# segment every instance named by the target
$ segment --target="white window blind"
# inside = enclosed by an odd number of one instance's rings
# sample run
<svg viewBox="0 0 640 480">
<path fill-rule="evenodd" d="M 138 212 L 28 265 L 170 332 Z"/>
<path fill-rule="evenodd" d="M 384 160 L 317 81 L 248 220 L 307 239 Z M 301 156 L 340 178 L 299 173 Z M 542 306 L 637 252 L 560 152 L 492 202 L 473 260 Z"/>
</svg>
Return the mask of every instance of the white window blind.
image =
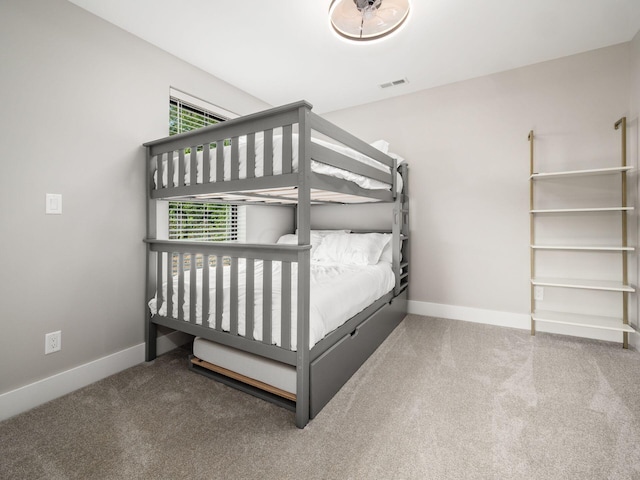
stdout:
<svg viewBox="0 0 640 480">
<path fill-rule="evenodd" d="M 205 203 L 183 202 L 170 202 L 169 209 L 169 238 L 180 240 L 227 241 L 238 239 L 238 221 L 237 206 L 233 205 Z"/>
<path fill-rule="evenodd" d="M 238 206 L 222 204 L 170 201 L 169 206 L 169 239 L 211 241 L 230 241 L 239 240 L 238 232 L 244 229 L 239 225 L 239 221 L 243 216 L 238 215 Z M 170 135 L 186 132 L 221 122 L 227 119 L 224 116 L 213 111 L 213 105 L 211 110 L 204 108 L 201 101 L 195 102 L 186 100 L 175 95 L 173 90 L 170 98 L 169 125 Z"/>
</svg>

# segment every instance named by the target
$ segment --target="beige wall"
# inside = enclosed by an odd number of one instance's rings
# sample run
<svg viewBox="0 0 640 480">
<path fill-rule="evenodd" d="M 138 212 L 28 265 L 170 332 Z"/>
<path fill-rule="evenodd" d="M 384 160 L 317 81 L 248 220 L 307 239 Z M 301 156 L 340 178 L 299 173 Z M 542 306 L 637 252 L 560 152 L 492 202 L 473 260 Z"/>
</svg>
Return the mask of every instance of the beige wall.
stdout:
<svg viewBox="0 0 640 480">
<path fill-rule="evenodd" d="M 3 113 L 0 119 L 0 143 L 3 153 L 0 181 L 2 239 L 0 253 L 0 294 L 2 334 L 0 338 L 0 394 L 143 342 L 145 249 L 142 240 L 145 235 L 144 154 L 142 142 L 168 135 L 167 117 L 170 85 L 243 115 L 269 106 L 237 89 L 124 32 L 64 0 L 3 0 L 0 4 L 0 59 L 2 66 L 0 97 Z M 44 333 L 62 330 L 62 351 L 44 357 Z M 45 193 L 63 194 L 63 215 L 45 216 Z"/>
<path fill-rule="evenodd" d="M 526 315 L 529 311 L 529 193 L 528 189 L 529 159 L 528 131 L 536 132 L 536 161 L 540 170 L 582 168 L 606 164 L 614 166 L 619 162 L 619 133 L 613 130 L 614 121 L 629 113 L 630 44 L 624 44 L 599 50 L 331 113 L 324 117 L 368 141 L 383 138 L 390 142 L 390 149 L 405 157 L 410 164 L 411 212 L 412 226 L 410 300 Z M 595 301 L 593 295 L 582 292 L 584 302 Z"/>
</svg>

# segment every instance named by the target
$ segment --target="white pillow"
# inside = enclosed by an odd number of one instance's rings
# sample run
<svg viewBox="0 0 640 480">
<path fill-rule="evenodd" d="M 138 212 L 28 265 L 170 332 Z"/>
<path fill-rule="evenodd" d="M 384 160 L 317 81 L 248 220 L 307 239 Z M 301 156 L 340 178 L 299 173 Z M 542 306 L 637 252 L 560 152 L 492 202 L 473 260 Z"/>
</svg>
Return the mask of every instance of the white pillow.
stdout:
<svg viewBox="0 0 640 480">
<path fill-rule="evenodd" d="M 298 242 L 297 235 L 293 234 L 287 234 L 283 235 L 278 239 L 276 243 L 278 244 L 289 245 L 297 245 Z"/>
<path fill-rule="evenodd" d="M 384 248 L 391 240 L 391 236 L 387 234 L 373 233 L 367 234 L 332 234 L 324 236 L 321 243 L 318 247 L 312 254 L 312 261 L 319 263 L 335 263 L 353 265 L 373 265 L 377 264 Z"/>
<path fill-rule="evenodd" d="M 277 240 L 277 244 L 292 245 L 298 245 L 298 238 L 297 234 L 284 234 Z M 313 255 L 317 247 L 321 244 L 323 238 L 320 234 L 314 233 L 312 230 L 311 237 L 311 255 Z"/>
<path fill-rule="evenodd" d="M 377 140 L 369 144 L 373 147 L 381 151 L 386 154 L 388 153 L 389 143 L 384 140 L 380 139 L 382 140 Z"/>
<path fill-rule="evenodd" d="M 389 237 L 389 241 L 388 242 L 385 246 L 382 252 L 380 257 L 379 262 L 386 262 L 390 264 L 392 264 L 393 258 L 393 243 L 391 240 L 393 235 L 389 234 L 383 234 Z"/>
</svg>

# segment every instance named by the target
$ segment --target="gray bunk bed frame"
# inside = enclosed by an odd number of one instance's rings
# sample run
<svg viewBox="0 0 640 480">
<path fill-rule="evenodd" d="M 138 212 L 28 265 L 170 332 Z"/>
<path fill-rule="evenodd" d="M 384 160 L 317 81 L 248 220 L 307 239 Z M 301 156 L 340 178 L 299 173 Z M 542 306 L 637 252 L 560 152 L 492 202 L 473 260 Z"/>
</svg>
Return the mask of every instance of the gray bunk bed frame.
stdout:
<svg viewBox="0 0 640 480">
<path fill-rule="evenodd" d="M 375 148 L 311 112 L 312 105 L 301 101 L 185 133 L 145 143 L 147 151 L 147 268 L 145 310 L 146 361 L 156 358 L 157 326 L 167 327 L 293 366 L 296 370 L 296 394 L 294 401 L 189 363 L 191 368 L 227 384 L 294 411 L 296 427 L 302 428 L 318 413 L 405 317 L 409 269 L 407 242 L 409 232 L 408 217 L 408 168 Z M 311 206 L 315 204 L 363 202 L 394 203 L 391 225 L 395 288 L 309 348 Z M 299 245 L 253 244 L 165 240 L 158 237 L 157 200 L 177 200 L 295 206 Z M 230 329 L 222 330 L 222 308 L 216 308 L 215 325 L 208 326 L 205 313 L 209 311 L 209 275 L 215 273 L 216 285 L 222 285 L 224 263 L 230 268 Z M 271 345 L 271 263 L 282 262 L 282 291 L 281 346 Z M 312 172 L 311 159 L 390 184 L 391 190 L 367 190 L 347 181 Z M 328 137 L 389 167 L 390 174 L 311 142 L 311 131 Z M 238 259 L 245 259 L 247 272 L 245 336 L 238 333 Z M 291 350 L 291 265 L 298 263 L 297 294 L 297 350 Z M 264 293 L 262 341 L 252 339 L 255 289 L 261 287 Z M 282 174 L 273 175 L 273 129 L 281 130 L 283 139 Z M 264 139 L 264 176 L 255 176 L 255 135 L 261 131 Z M 239 144 L 241 136 L 247 143 L 247 178 L 239 178 Z M 167 315 L 151 314 L 146 302 L 156 295 L 158 308 L 163 300 L 167 302 Z M 230 148 L 230 179 L 224 180 L 224 148 L 209 149 L 212 144 Z M 298 126 L 298 169 L 292 169 L 292 134 Z M 254 285 L 253 271 L 256 261 L 264 262 L 263 285 Z M 172 293 L 175 270 L 178 284 L 178 318 L 173 317 Z M 197 288 L 201 288 L 202 323 L 196 323 Z M 396 194 L 396 172 L 402 174 L 404 190 Z M 201 287 L 197 287 L 195 263 L 203 268 Z M 185 320 L 183 310 L 185 296 L 190 300 L 189 320 Z M 216 288 L 216 307 L 223 304 L 223 288 Z M 178 182 L 174 182 L 173 159 L 177 156 Z M 202 152 L 202 165 L 198 165 L 197 148 Z M 183 180 L 188 163 L 190 181 Z M 189 279 L 188 291 L 184 291 L 187 274 Z M 165 300 L 162 285 L 168 283 Z M 204 170 L 198 181 L 197 168 Z M 213 173 L 216 180 L 208 181 Z"/>
</svg>

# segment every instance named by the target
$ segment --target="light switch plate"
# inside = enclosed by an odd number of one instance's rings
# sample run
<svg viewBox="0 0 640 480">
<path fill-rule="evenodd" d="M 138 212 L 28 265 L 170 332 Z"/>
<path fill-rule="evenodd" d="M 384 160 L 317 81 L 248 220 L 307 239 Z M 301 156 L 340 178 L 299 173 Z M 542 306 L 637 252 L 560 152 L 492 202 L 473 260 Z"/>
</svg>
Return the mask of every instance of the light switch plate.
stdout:
<svg viewBox="0 0 640 480">
<path fill-rule="evenodd" d="M 62 194 L 51 194 L 47 193 L 46 196 L 46 201 L 45 214 L 62 214 Z"/>
</svg>

